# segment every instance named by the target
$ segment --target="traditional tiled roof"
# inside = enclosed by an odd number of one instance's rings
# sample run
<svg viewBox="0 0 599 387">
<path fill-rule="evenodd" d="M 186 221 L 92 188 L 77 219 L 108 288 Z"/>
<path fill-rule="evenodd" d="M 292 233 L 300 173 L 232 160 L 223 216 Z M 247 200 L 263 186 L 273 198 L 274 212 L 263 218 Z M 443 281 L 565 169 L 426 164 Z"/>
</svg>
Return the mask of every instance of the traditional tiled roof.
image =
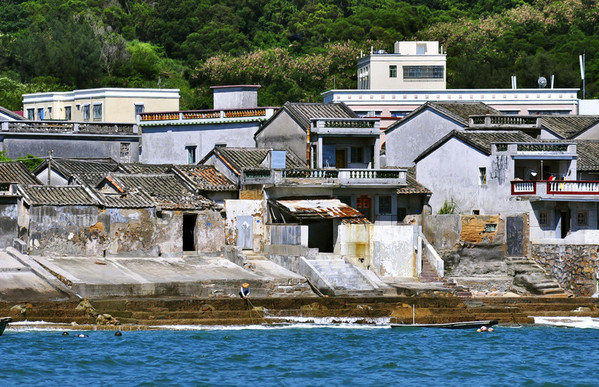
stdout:
<svg viewBox="0 0 599 387">
<path fill-rule="evenodd" d="M 22 193 L 25 201 L 31 205 L 75 206 L 94 206 L 100 204 L 98 200 L 93 196 L 82 186 L 76 186 L 72 185 L 64 186 L 53 186 L 31 185 L 19 187 L 19 189 Z"/>
<path fill-rule="evenodd" d="M 406 181 L 407 185 L 403 187 L 398 188 L 396 192 L 398 194 L 432 194 L 432 191 L 431 191 L 422 185 L 416 180 L 415 175 L 415 168 L 413 167 L 409 169 L 408 168 L 408 172 L 406 176 Z"/>
<path fill-rule="evenodd" d="M 129 163 L 123 163 L 119 165 L 120 169 L 127 173 L 134 174 L 141 174 L 148 173 L 153 174 L 168 173 L 174 165 L 170 164 L 151 164 Z"/>
<path fill-rule="evenodd" d="M 224 175 L 217 170 L 213 165 L 177 165 L 173 167 L 173 172 L 178 173 L 184 178 L 189 180 L 198 190 L 205 191 L 237 191 L 237 185 L 231 181 Z"/>
<path fill-rule="evenodd" d="M 177 177 L 173 174 L 134 174 L 112 173 L 106 177 L 120 192 L 125 193 L 140 190 L 148 194 L 154 200 L 157 205 L 167 209 L 204 208 L 212 206 L 214 203 L 200 195 L 196 194 L 191 190 Z"/>
<path fill-rule="evenodd" d="M 473 115 L 498 115 L 502 113 L 481 102 L 434 102 L 428 101 L 419 107 L 402 119 L 397 121 L 389 126 L 385 131 L 386 133 L 391 131 L 395 128 L 416 116 L 426 109 L 431 109 L 456 121 L 465 127 L 469 125 L 469 117 Z"/>
<path fill-rule="evenodd" d="M 96 172 L 92 173 L 77 173 L 70 177 L 69 184 L 87 185 L 91 187 L 95 187 L 97 185 L 106 177 L 107 173 L 101 172 Z"/>
<path fill-rule="evenodd" d="M 417 162 L 429 154 L 451 138 L 455 137 L 489 155 L 492 153 L 491 145 L 494 143 L 507 143 L 530 142 L 538 142 L 540 141 L 520 131 L 460 131 L 454 130 L 442 138 L 426 150 L 415 159 L 415 162 Z"/>
<path fill-rule="evenodd" d="M 599 123 L 599 116 L 571 115 L 548 115 L 544 116 L 541 116 L 541 125 L 558 136 L 564 139 L 572 138 L 589 128 Z"/>
<path fill-rule="evenodd" d="M 578 171 L 599 171 L 599 141 L 580 140 L 576 142 L 577 148 L 577 163 L 576 167 Z"/>
<path fill-rule="evenodd" d="M 87 173 L 106 173 L 115 171 L 118 167 L 118 163 L 110 158 L 88 158 L 84 159 L 76 158 L 53 158 L 51 162 L 51 166 L 53 170 L 59 173 L 68 179 L 69 178 L 76 174 Z M 34 174 L 37 174 L 47 168 L 48 160 L 47 160 L 35 169 Z"/>
<path fill-rule="evenodd" d="M 311 119 L 320 118 L 359 118 L 359 116 L 344 103 L 302 103 L 286 102 L 275 114 L 256 131 L 255 137 L 274 120 L 281 114 L 285 112 L 290 116 L 305 130 L 311 126 Z"/>
<path fill-rule="evenodd" d="M 270 151 L 271 149 L 249 148 L 215 147 L 212 151 L 208 153 L 200 163 L 201 164 L 214 154 L 219 158 L 233 170 L 233 172 L 239 175 L 243 169 L 260 168 L 262 163 Z M 305 163 L 298 158 L 293 152 L 287 150 L 286 155 L 286 164 L 287 168 L 306 168 Z"/>
<path fill-rule="evenodd" d="M 124 194 L 116 193 L 118 194 L 100 193 L 98 194 L 104 206 L 111 208 L 144 208 L 155 207 L 156 205 L 153 199 L 143 191 L 140 190 L 131 192 Z"/>
<path fill-rule="evenodd" d="M 0 162 L 0 182 L 6 182 L 17 183 L 23 185 L 36 185 L 41 183 L 29 170 L 23 163 L 18 161 L 16 162 Z"/>
</svg>

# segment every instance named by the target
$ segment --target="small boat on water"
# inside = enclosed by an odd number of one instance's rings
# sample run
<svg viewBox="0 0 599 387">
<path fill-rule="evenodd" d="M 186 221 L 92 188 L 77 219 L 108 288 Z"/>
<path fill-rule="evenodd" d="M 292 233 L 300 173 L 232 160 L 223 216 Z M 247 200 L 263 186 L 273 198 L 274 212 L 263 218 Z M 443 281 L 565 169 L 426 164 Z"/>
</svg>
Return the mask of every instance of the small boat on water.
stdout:
<svg viewBox="0 0 599 387">
<path fill-rule="evenodd" d="M 468 321 L 448 323 L 428 324 L 391 324 L 391 328 L 433 328 L 456 329 L 476 329 L 480 328 L 484 326 L 489 327 L 498 324 L 498 320 L 480 320 L 476 321 Z"/>
<path fill-rule="evenodd" d="M 12 318 L 10 317 L 3 317 L 1 318 L 0 319 L 0 336 L 2 335 L 5 329 L 9 322 L 12 322 Z"/>
</svg>

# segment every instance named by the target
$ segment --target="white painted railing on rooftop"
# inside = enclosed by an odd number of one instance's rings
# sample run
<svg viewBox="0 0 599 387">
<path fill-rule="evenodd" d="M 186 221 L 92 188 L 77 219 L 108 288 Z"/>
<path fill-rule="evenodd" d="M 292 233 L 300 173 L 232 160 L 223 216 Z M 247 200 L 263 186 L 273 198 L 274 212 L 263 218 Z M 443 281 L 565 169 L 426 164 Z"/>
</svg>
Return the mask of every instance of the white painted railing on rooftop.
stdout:
<svg viewBox="0 0 599 387">
<path fill-rule="evenodd" d="M 529 116 L 497 115 L 485 115 L 483 116 L 470 116 L 470 126 L 474 127 L 481 126 L 507 126 L 511 127 L 514 126 L 539 127 L 539 116 Z"/>
<path fill-rule="evenodd" d="M 545 180 L 540 181 L 511 181 L 511 189 L 512 195 L 541 195 L 545 194 L 550 195 L 599 195 L 599 181 L 584 181 L 562 180 L 553 180 L 549 181 Z"/>
<path fill-rule="evenodd" d="M 253 183 L 284 182 L 286 180 L 295 179 L 327 180 L 344 184 L 395 184 L 399 185 L 406 184 L 406 169 L 300 169 L 288 168 L 290 169 L 271 170 L 256 170 L 247 170 L 243 171 L 243 178 L 246 183 Z"/>
<path fill-rule="evenodd" d="M 165 121 L 179 121 L 200 120 L 204 120 L 237 119 L 247 119 L 266 118 L 270 117 L 274 114 L 275 108 L 252 108 L 248 109 L 214 110 L 183 111 L 177 112 L 144 113 L 139 114 L 139 122 Z"/>
</svg>

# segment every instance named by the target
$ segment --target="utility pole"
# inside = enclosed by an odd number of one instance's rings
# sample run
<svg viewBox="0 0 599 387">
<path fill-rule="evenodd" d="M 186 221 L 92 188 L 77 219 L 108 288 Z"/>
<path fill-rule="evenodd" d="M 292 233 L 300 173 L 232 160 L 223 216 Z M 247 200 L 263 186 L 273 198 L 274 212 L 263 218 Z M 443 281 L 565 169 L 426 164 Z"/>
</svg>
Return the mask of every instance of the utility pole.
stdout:
<svg viewBox="0 0 599 387">
<path fill-rule="evenodd" d="M 583 55 L 579 55 L 580 68 L 581 72 L 581 77 L 583 84 L 582 99 L 585 99 L 586 94 L 585 81 L 585 63 L 586 49 L 583 53 Z"/>
<path fill-rule="evenodd" d="M 48 153 L 48 162 L 47 169 L 48 167 L 47 180 L 47 185 L 50 186 L 51 184 L 51 170 L 52 158 L 53 150 L 50 150 Z"/>
</svg>

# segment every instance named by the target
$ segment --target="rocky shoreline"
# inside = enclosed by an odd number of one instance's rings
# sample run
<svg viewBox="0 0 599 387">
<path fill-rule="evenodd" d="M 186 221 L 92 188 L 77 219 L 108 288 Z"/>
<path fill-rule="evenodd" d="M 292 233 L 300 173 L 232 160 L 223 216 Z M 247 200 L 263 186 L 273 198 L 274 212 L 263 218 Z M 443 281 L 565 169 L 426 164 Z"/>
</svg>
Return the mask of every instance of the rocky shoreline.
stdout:
<svg viewBox="0 0 599 387">
<path fill-rule="evenodd" d="M 14 326 L 18 327 L 42 323 L 44 327 L 60 329 L 90 330 L 111 329 L 127 331 L 132 330 L 161 329 L 159 327 L 194 326 L 271 325 L 320 322 L 362 324 L 411 323 L 414 314 L 417 323 L 443 323 L 461 321 L 497 319 L 503 325 L 513 325 L 534 324 L 534 317 L 599 317 L 599 300 L 594 298 L 508 297 L 463 298 L 457 297 L 438 297 L 423 295 L 410 297 L 338 297 L 252 298 L 248 306 L 241 300 L 228 297 L 195 299 L 167 298 L 118 298 L 76 301 L 54 301 L 30 303 L 16 303 L 0 302 L 0 316 L 12 317 Z"/>
</svg>

